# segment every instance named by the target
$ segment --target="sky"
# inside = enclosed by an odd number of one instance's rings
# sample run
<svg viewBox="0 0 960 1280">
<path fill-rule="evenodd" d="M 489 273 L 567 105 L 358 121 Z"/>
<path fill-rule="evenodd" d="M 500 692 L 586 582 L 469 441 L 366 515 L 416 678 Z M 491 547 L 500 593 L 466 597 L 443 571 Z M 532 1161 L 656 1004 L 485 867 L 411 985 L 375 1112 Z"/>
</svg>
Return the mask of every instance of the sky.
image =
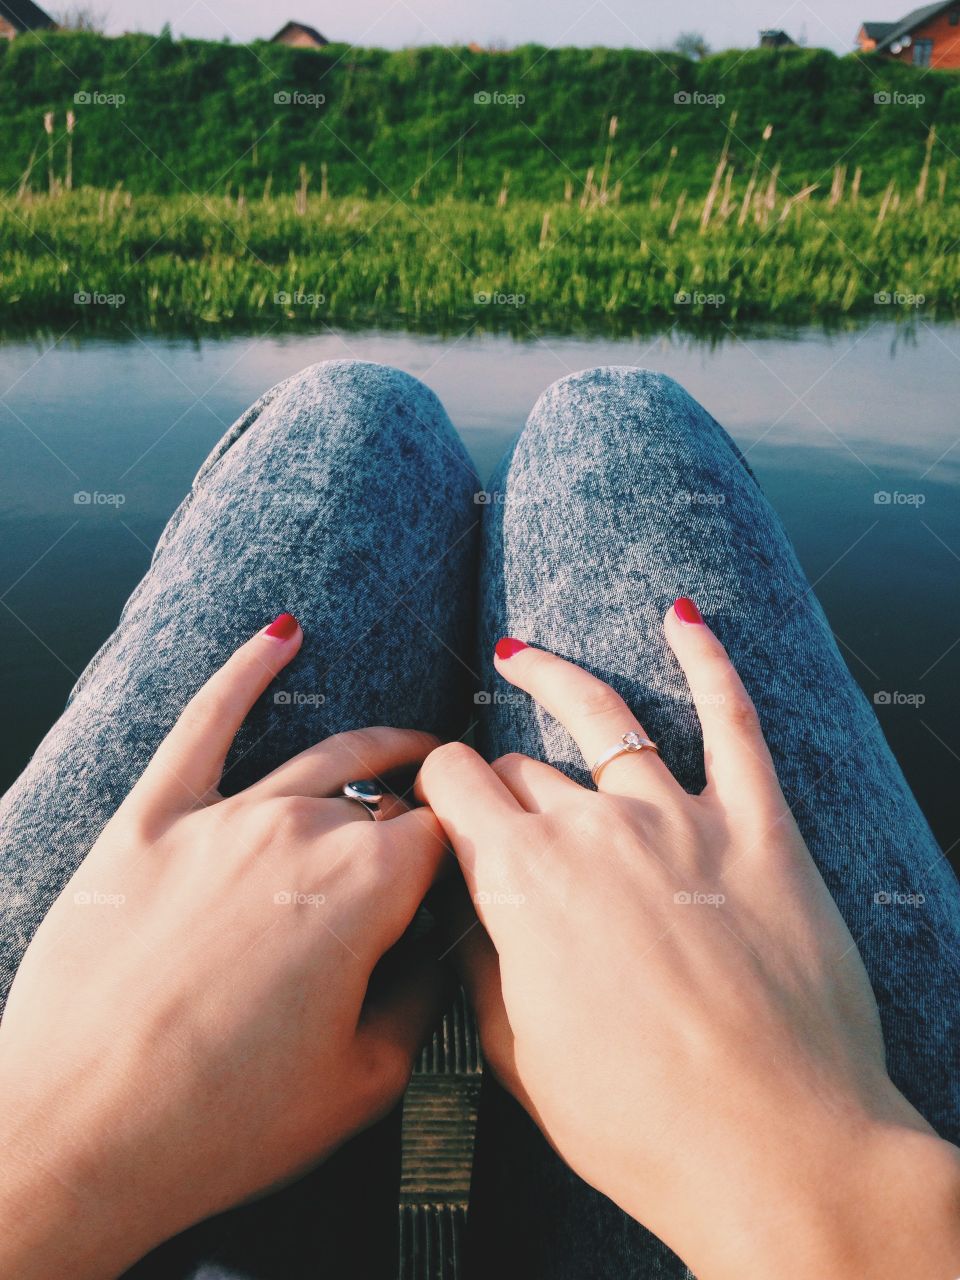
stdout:
<svg viewBox="0 0 960 1280">
<path fill-rule="evenodd" d="M 862 20 L 894 20 L 914 6 L 908 2 L 899 7 L 895 0 L 707 0 L 673 0 L 668 4 L 639 0 L 389 0 L 352 0 L 349 5 L 325 3 L 321 0 L 281 0 L 281 4 L 251 0 L 80 0 L 80 5 L 104 17 L 110 34 L 132 31 L 156 32 L 168 21 L 175 35 L 241 41 L 272 36 L 289 18 L 314 26 L 332 40 L 394 48 L 410 45 L 470 43 L 514 45 L 530 42 L 551 46 L 592 45 L 662 49 L 671 45 L 681 31 L 699 31 L 713 49 L 753 46 L 761 28 L 781 28 L 799 42 L 844 53 L 852 50 Z M 48 7 L 57 13 L 72 7 L 78 0 L 63 0 Z"/>
</svg>

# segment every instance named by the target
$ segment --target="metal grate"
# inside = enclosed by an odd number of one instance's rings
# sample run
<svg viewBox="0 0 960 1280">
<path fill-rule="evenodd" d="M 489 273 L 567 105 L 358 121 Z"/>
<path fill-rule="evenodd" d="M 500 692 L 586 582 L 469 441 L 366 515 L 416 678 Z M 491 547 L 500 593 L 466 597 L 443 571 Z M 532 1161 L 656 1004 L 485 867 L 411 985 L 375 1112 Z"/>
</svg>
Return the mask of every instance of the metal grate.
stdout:
<svg viewBox="0 0 960 1280">
<path fill-rule="evenodd" d="M 400 1267 L 398 1280 L 460 1280 L 462 1273 L 459 1259 L 466 1212 L 466 1204 L 422 1204 L 400 1206 Z"/>
</svg>

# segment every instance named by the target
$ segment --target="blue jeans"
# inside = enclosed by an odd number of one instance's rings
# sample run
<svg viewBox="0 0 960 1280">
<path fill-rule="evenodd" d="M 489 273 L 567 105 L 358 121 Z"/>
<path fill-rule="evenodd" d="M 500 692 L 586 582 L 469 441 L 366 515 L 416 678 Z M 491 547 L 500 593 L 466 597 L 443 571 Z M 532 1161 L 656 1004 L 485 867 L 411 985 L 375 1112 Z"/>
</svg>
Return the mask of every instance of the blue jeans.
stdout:
<svg viewBox="0 0 960 1280">
<path fill-rule="evenodd" d="M 366 723 L 409 725 L 453 738 L 475 727 L 484 754 L 526 751 L 583 780 L 583 762 L 565 730 L 528 700 L 473 700 L 474 691 L 498 692 L 489 656 L 498 635 L 513 634 L 582 662 L 617 687 L 661 746 L 662 756 L 687 788 L 702 785 L 701 736 L 684 680 L 662 637 L 661 616 L 677 594 L 691 595 L 728 648 L 757 706 L 787 799 L 863 956 L 878 998 L 893 1081 L 945 1137 L 960 1141 L 960 1077 L 950 1063 L 960 1018 L 960 890 L 838 649 L 779 522 L 731 440 L 707 413 L 669 378 L 631 368 L 600 368 L 563 379 L 544 393 L 486 496 L 437 397 L 407 374 L 376 365 L 336 360 L 309 368 L 263 395 L 218 445 L 161 538 L 150 569 L 23 775 L 0 803 L 4 925 L 0 963 L 3 995 L 41 917 L 143 768 L 189 696 L 241 641 L 285 607 L 301 618 L 307 640 L 300 655 L 256 707 L 228 759 L 225 788 L 238 790 L 321 736 Z M 646 1231 L 565 1168 L 521 1110 L 487 1078 L 481 1107 L 467 1248 L 470 1273 L 548 1278 L 685 1276 L 684 1266 Z M 202 1224 L 159 1249 L 130 1274 L 208 1280 L 313 1276 L 390 1277 L 395 1271 L 397 1120 L 393 1116 L 291 1188 Z"/>
</svg>

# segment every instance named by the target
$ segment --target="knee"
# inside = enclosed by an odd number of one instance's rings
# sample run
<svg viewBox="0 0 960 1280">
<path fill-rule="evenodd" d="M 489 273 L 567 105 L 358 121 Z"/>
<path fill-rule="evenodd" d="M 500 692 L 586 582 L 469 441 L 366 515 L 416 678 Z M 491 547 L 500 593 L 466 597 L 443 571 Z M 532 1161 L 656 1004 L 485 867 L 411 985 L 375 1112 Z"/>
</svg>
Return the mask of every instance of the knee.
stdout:
<svg viewBox="0 0 960 1280">
<path fill-rule="evenodd" d="M 547 433 L 558 443 L 566 439 L 580 448 L 623 448 L 655 441 L 672 442 L 675 447 L 694 437 L 699 438 L 709 426 L 717 427 L 706 411 L 677 381 L 662 373 L 630 366 L 602 366 L 581 371 L 558 380 L 542 394 L 533 411 L 526 430 L 534 434 Z"/>
<path fill-rule="evenodd" d="M 387 365 L 352 359 L 334 359 L 308 366 L 276 388 L 286 420 L 308 432 L 323 426 L 344 431 L 357 446 L 368 436 L 375 436 L 382 445 L 389 438 L 413 439 L 454 433 L 445 411 L 434 393 L 414 376 Z"/>
</svg>

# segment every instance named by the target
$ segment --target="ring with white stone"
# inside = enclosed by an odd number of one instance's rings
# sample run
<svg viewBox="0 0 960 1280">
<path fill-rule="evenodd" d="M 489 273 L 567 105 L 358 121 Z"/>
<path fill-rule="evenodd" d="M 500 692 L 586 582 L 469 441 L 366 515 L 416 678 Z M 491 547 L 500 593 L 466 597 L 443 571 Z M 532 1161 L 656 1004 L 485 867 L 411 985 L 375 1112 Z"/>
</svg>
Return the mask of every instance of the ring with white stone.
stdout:
<svg viewBox="0 0 960 1280">
<path fill-rule="evenodd" d="M 377 784 L 370 780 L 356 780 L 344 784 L 342 788 L 342 794 L 345 798 L 360 803 L 374 821 L 379 821 L 382 817 L 380 806 L 384 793 Z"/>
<path fill-rule="evenodd" d="M 597 785 L 599 777 L 603 769 L 616 758 L 629 753 L 637 753 L 647 750 L 658 752 L 658 748 L 654 742 L 639 732 L 631 730 L 624 734 L 620 741 L 601 755 L 593 765 L 591 771 L 591 775 L 594 785 Z"/>
</svg>

